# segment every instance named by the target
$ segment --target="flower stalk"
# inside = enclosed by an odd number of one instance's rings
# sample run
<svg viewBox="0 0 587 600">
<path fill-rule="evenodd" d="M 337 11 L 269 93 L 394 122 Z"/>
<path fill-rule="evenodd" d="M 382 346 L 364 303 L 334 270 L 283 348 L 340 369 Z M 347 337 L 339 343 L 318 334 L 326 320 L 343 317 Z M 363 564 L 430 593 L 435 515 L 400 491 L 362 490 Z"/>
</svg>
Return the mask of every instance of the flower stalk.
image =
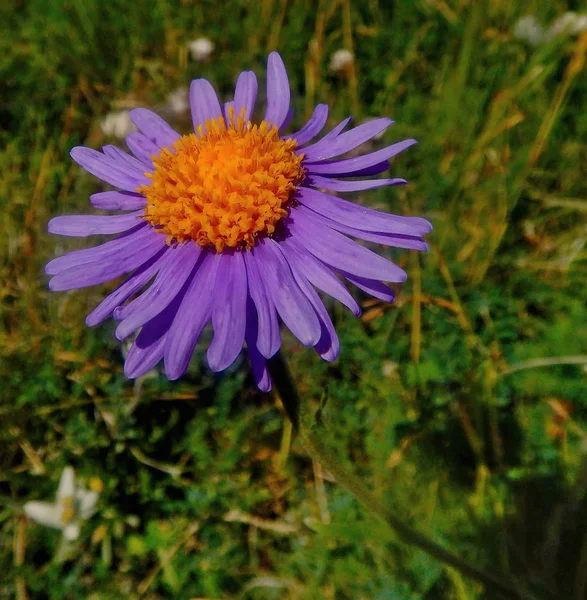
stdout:
<svg viewBox="0 0 587 600">
<path fill-rule="evenodd" d="M 291 421 L 294 429 L 303 445 L 309 454 L 334 476 L 336 482 L 344 487 L 369 511 L 396 533 L 404 543 L 418 548 L 434 558 L 497 592 L 504 598 L 519 600 L 536 600 L 536 596 L 523 589 L 516 583 L 475 566 L 454 554 L 407 524 L 406 520 L 393 512 L 366 489 L 364 483 L 332 454 L 322 441 L 324 437 L 317 432 L 324 426 L 315 422 L 307 407 L 298 394 L 295 382 L 281 353 L 277 353 L 267 364 L 276 390 L 282 402 L 287 415 Z"/>
</svg>

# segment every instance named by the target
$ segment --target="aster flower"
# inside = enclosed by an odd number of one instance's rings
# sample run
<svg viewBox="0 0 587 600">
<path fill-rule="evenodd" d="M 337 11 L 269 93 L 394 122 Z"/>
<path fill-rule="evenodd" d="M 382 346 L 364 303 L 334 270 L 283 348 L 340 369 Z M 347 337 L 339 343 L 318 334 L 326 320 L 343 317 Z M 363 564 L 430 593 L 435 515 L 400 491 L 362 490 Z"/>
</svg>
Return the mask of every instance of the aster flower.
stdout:
<svg viewBox="0 0 587 600">
<path fill-rule="evenodd" d="M 376 119 L 344 132 L 350 120 L 346 118 L 318 141 L 310 143 L 326 126 L 328 106 L 319 104 L 305 126 L 293 134 L 282 133 L 291 115 L 289 80 L 281 57 L 275 51 L 268 58 L 266 112 L 260 125 L 251 121 L 257 95 L 257 80 L 253 72 L 240 73 L 233 100 L 221 105 L 211 84 L 202 78 L 191 82 L 190 101 L 195 133 L 181 136 L 157 115 L 147 109 L 134 109 L 130 114 L 138 130 L 125 139 L 134 157 L 111 145 L 99 151 L 76 146 L 70 154 L 81 167 L 119 190 L 96 193 L 89 198 L 95 208 L 128 211 L 115 216 L 58 216 L 49 222 L 50 233 L 82 237 L 98 234 L 119 234 L 115 239 L 93 248 L 71 252 L 47 263 L 50 290 L 62 291 L 100 284 L 127 274 L 127 279 L 90 313 L 85 322 L 91 327 L 112 316 L 119 321 L 115 334 L 120 341 L 139 332 L 125 360 L 125 376 L 135 379 L 163 360 L 167 377 L 173 380 L 183 375 L 204 327 L 211 321 L 214 335 L 206 356 L 212 371 L 221 371 L 233 364 L 245 342 L 257 384 L 262 391 L 271 389 L 266 360 L 276 354 L 281 346 L 280 319 L 304 345 L 313 347 L 321 357 L 330 362 L 339 355 L 339 339 L 316 288 L 342 302 L 358 317 L 360 307 L 336 274 L 378 299 L 393 301 L 393 291 L 382 282 L 403 282 L 407 275 L 401 268 L 350 238 L 418 251 L 427 249 L 422 237 L 432 229 L 428 221 L 417 217 L 395 216 L 357 205 L 323 191 L 348 192 L 405 184 L 403 179 L 361 179 L 388 170 L 388 160 L 415 143 L 411 138 L 361 156 L 337 159 L 391 126 L 391 119 Z"/>
<path fill-rule="evenodd" d="M 74 468 L 68 466 L 63 470 L 58 487 L 54 503 L 34 501 L 28 502 L 23 506 L 24 513 L 31 519 L 41 524 L 61 530 L 66 540 L 74 540 L 79 537 L 81 521 L 89 518 L 94 514 L 102 486 L 100 480 L 94 480 L 90 491 L 76 484 Z"/>
</svg>

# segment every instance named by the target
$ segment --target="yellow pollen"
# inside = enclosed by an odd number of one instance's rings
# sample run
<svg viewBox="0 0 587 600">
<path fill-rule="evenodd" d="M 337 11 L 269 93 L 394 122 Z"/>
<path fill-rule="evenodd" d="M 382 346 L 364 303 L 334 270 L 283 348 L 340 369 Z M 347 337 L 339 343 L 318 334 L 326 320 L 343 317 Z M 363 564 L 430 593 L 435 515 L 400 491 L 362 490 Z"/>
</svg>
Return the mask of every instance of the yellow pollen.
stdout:
<svg viewBox="0 0 587 600">
<path fill-rule="evenodd" d="M 71 496 L 67 496 L 62 499 L 62 510 L 60 519 L 62 524 L 65 525 L 67 524 L 75 517 L 76 513 L 74 502 L 74 498 Z"/>
<path fill-rule="evenodd" d="M 256 238 L 273 234 L 277 223 L 288 214 L 288 206 L 297 187 L 304 177 L 304 170 L 301 165 L 303 155 L 295 154 L 296 142 L 292 140 L 281 140 L 276 127 L 264 121 L 258 126 L 244 119 L 242 115 L 235 119 L 234 112 L 229 110 L 228 125 L 223 117 L 206 121 L 205 130 L 199 126 L 196 134 L 185 135 L 175 142 L 171 148 L 164 148 L 154 160 L 155 171 L 147 176 L 152 180 L 151 184 L 137 189 L 147 200 L 144 218 L 160 232 L 168 235 L 168 243 L 192 240 L 202 247 L 214 247 L 218 253 L 226 248 L 243 248 L 255 246 Z"/>
</svg>

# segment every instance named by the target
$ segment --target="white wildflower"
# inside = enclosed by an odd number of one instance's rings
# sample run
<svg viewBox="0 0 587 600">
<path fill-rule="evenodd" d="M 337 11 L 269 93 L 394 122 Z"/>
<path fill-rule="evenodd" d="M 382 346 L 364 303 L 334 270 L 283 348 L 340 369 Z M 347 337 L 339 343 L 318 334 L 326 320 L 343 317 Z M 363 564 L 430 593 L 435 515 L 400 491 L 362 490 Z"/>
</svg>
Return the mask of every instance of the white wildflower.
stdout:
<svg viewBox="0 0 587 600">
<path fill-rule="evenodd" d="M 333 53 L 330 60 L 329 66 L 329 70 L 335 73 L 339 73 L 343 71 L 353 63 L 354 59 L 353 54 L 349 51 L 345 49 L 340 49 Z"/>
<path fill-rule="evenodd" d="M 137 130 L 130 117 L 129 111 L 125 110 L 121 111 L 111 112 L 101 121 L 100 125 L 102 132 L 105 136 L 123 139 L 130 133 Z"/>
<path fill-rule="evenodd" d="M 568 35 L 566 36 L 580 35 L 583 31 L 587 30 L 587 14 L 578 14 L 574 12 L 567 12 L 557 19 L 553 23 L 546 33 L 546 37 L 550 40 L 559 35 Z"/>
<path fill-rule="evenodd" d="M 175 115 L 182 115 L 188 111 L 190 107 L 189 102 L 189 95 L 188 88 L 184 87 L 181 87 L 176 89 L 167 96 L 167 105 L 170 111 Z"/>
<path fill-rule="evenodd" d="M 80 531 L 80 525 L 81 521 L 89 518 L 95 512 L 102 484 L 99 480 L 95 480 L 91 490 L 87 490 L 77 485 L 75 479 L 75 472 L 73 468 L 68 466 L 64 470 L 61 476 L 55 500 L 53 503 L 35 501 L 27 502 L 23 507 L 25 514 L 31 519 L 41 524 L 61 530 L 65 539 L 70 541 L 78 538 Z"/>
<path fill-rule="evenodd" d="M 194 60 L 199 62 L 204 61 L 209 58 L 214 50 L 214 43 L 207 38 L 199 38 L 188 43 L 187 46 Z"/>
<path fill-rule="evenodd" d="M 546 39 L 546 32 L 534 16 L 530 15 L 520 18 L 513 27 L 513 35 L 517 38 L 524 41 L 533 46 L 537 46 L 543 43 Z"/>
<path fill-rule="evenodd" d="M 386 378 L 390 378 L 394 377 L 398 370 L 399 366 L 397 363 L 390 361 L 385 361 L 382 365 L 382 375 Z"/>
</svg>

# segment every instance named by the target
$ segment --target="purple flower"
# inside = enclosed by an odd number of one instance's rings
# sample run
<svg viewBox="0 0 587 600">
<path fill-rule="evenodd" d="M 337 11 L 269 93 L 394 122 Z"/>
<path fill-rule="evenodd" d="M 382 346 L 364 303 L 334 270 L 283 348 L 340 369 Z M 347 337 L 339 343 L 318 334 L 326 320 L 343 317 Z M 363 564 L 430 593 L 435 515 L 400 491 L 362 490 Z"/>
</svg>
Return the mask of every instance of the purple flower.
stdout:
<svg viewBox="0 0 587 600">
<path fill-rule="evenodd" d="M 275 51 L 268 58 L 267 106 L 262 124 L 250 123 L 257 95 L 257 80 L 253 72 L 240 73 L 233 100 L 221 105 L 210 83 L 200 78 L 191 83 L 190 100 L 195 134 L 181 136 L 153 112 L 140 108 L 129 113 L 139 132 L 131 132 L 125 140 L 134 157 L 113 146 L 103 146 L 102 152 L 79 146 L 70 151 L 74 160 L 89 172 L 119 190 L 93 194 L 89 199 L 95 208 L 124 211 L 116 216 L 76 215 L 56 217 L 49 222 L 50 233 L 81 237 L 97 234 L 119 234 L 113 239 L 96 247 L 72 252 L 47 263 L 50 290 L 61 291 L 101 284 L 126 274 L 127 278 L 90 313 L 85 322 L 91 327 L 112 316 L 119 321 L 115 336 L 121 340 L 139 331 L 125 361 L 125 375 L 135 379 L 163 360 L 167 376 L 174 381 L 184 373 L 203 329 L 210 321 L 215 333 L 207 354 L 210 369 L 220 371 L 233 364 L 245 342 L 257 384 L 263 391 L 271 388 L 266 362 L 281 346 L 280 319 L 304 345 L 313 347 L 324 360 L 333 361 L 339 354 L 338 336 L 315 287 L 340 301 L 358 316 L 361 309 L 335 272 L 375 298 L 393 301 L 393 291 L 382 282 L 404 282 L 407 274 L 396 265 L 349 238 L 415 250 L 426 250 L 422 236 L 432 230 L 429 222 L 421 218 L 397 216 L 369 209 L 322 191 L 349 192 L 407 183 L 402 179 L 356 179 L 388 170 L 388 160 L 416 142 L 409 139 L 355 158 L 336 159 L 390 127 L 391 119 L 375 119 L 343 133 L 349 118 L 312 144 L 327 122 L 328 106 L 319 104 L 304 128 L 292 134 L 281 134 L 291 117 L 289 80 L 282 59 Z"/>
</svg>

